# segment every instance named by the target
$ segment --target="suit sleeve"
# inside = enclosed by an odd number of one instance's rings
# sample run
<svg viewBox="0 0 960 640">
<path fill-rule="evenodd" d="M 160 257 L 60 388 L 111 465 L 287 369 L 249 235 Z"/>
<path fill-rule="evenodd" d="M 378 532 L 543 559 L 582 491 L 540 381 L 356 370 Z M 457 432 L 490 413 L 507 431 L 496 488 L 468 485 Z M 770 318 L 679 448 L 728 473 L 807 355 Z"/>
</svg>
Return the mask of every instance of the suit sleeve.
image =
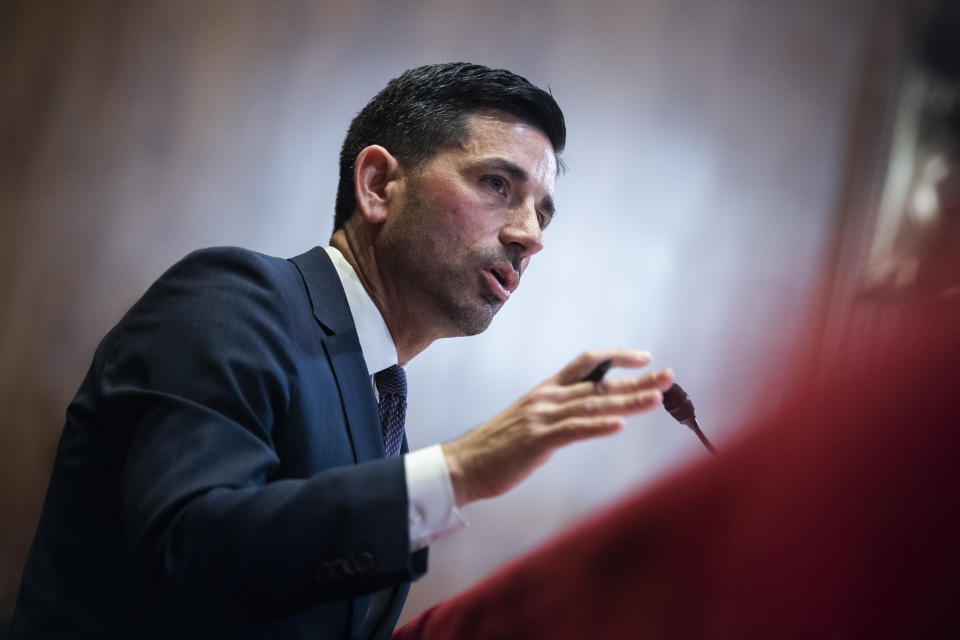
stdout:
<svg viewBox="0 0 960 640">
<path fill-rule="evenodd" d="M 100 411 L 115 453 L 123 531 L 136 576 L 149 596 L 179 617 L 242 621 L 292 613 L 321 601 L 344 599 L 418 577 L 424 570 L 424 556 L 409 553 L 406 492 L 402 458 L 331 468 L 304 479 L 274 479 L 280 463 L 272 438 L 275 425 L 282 424 L 298 390 L 289 323 L 295 294 L 281 285 L 276 268 L 264 257 L 237 250 L 210 250 L 193 254 L 166 273 L 131 310 L 105 344 L 100 365 Z"/>
</svg>

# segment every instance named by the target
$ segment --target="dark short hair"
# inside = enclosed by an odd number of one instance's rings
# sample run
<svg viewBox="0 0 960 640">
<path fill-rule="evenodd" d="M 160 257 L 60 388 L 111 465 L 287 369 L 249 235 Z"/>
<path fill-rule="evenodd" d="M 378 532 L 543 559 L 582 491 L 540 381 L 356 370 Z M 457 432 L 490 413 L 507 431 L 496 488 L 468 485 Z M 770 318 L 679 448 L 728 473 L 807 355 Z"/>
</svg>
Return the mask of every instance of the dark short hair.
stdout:
<svg viewBox="0 0 960 640">
<path fill-rule="evenodd" d="M 356 208 L 354 169 L 355 158 L 365 147 L 376 144 L 384 147 L 408 170 L 415 170 L 431 159 L 437 151 L 467 143 L 467 115 L 489 109 L 507 113 L 537 128 L 550 140 L 555 154 L 559 155 L 565 146 L 566 130 L 563 114 L 552 95 L 510 71 L 466 63 L 445 63 L 414 68 L 391 80 L 354 118 L 348 130 L 340 155 L 340 176 L 335 209 L 334 230 L 342 228 Z"/>
</svg>

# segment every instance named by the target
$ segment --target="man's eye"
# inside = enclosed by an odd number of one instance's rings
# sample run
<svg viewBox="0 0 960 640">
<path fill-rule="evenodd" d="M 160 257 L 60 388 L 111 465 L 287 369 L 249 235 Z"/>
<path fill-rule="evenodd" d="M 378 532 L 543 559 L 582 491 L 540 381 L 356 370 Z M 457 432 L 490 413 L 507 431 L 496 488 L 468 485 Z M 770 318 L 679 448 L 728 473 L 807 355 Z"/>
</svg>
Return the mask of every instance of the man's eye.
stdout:
<svg viewBox="0 0 960 640">
<path fill-rule="evenodd" d="M 506 189 L 506 182 L 503 178 L 496 176 L 492 176 L 488 178 L 488 182 L 491 188 L 495 191 L 499 193 L 504 193 Z"/>
</svg>

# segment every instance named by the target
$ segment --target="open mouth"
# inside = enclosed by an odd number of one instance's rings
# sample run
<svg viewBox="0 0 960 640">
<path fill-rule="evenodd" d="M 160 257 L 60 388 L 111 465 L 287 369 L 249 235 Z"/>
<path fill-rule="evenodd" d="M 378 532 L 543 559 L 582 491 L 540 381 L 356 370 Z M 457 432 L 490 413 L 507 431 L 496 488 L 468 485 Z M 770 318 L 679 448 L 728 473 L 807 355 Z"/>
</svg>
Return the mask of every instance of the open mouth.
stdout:
<svg viewBox="0 0 960 640">
<path fill-rule="evenodd" d="M 483 273 L 490 293 L 500 300 L 505 301 L 510 297 L 511 293 L 517 286 L 517 279 L 513 271 L 507 266 L 499 264 L 489 268 Z"/>
<path fill-rule="evenodd" d="M 519 273 L 513 269 L 512 265 L 506 261 L 498 261 L 487 265 L 484 275 L 490 289 L 498 298 L 505 301 L 517 287 L 519 282 Z"/>
</svg>

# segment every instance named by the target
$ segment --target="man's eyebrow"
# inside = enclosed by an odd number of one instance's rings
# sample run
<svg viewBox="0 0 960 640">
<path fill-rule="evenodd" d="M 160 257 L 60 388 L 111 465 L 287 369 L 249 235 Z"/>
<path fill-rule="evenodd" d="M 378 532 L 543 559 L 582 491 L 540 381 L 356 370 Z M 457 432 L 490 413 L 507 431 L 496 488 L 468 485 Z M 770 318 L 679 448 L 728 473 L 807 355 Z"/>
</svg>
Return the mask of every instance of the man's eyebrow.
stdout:
<svg viewBox="0 0 960 640">
<path fill-rule="evenodd" d="M 545 196 L 541 202 L 540 206 L 543 210 L 543 211 L 549 215 L 551 219 L 556 215 L 556 210 L 554 202 L 551 196 Z"/>
<path fill-rule="evenodd" d="M 512 162 L 503 158 L 491 158 L 482 160 L 477 163 L 477 167 L 496 169 L 505 172 L 513 179 L 517 181 L 524 182 L 529 181 L 529 175 L 523 168 Z M 540 203 L 540 208 L 552 218 L 556 213 L 556 209 L 552 197 L 548 195 L 543 198 Z"/>
<path fill-rule="evenodd" d="M 523 168 L 512 162 L 503 158 L 490 158 L 488 159 L 480 160 L 477 165 L 484 168 L 496 169 L 506 173 L 515 180 L 525 182 L 529 179 L 529 175 Z"/>
</svg>

